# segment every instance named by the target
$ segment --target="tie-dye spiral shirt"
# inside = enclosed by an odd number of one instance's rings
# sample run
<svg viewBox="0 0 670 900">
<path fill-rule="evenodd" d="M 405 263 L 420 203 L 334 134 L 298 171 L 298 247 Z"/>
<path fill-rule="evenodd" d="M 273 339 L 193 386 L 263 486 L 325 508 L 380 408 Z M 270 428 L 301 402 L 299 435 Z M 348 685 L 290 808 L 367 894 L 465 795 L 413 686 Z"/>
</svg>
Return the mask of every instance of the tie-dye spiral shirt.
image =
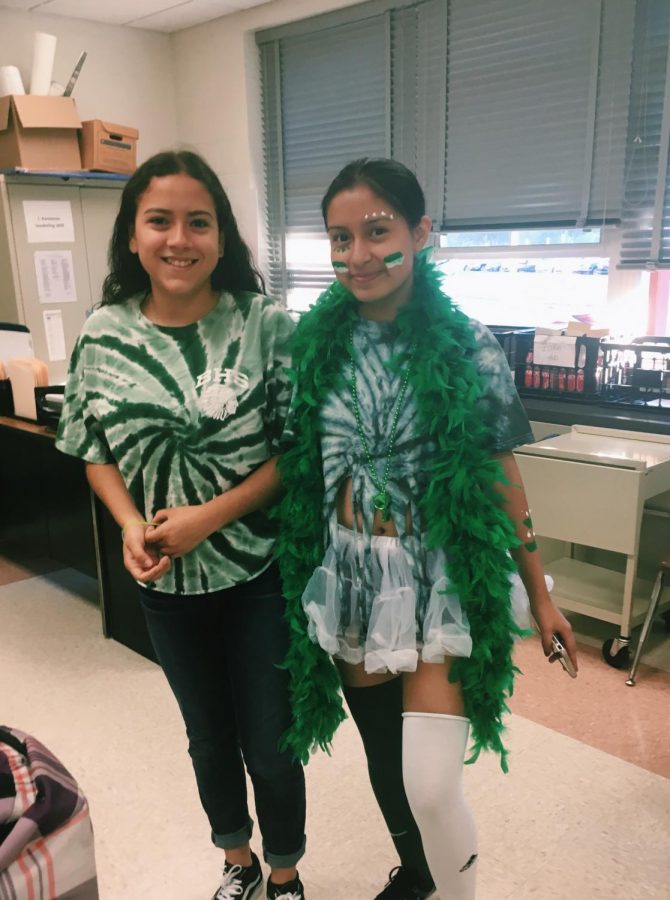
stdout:
<svg viewBox="0 0 670 900">
<path fill-rule="evenodd" d="M 294 326 L 287 312 L 272 299 L 243 291 L 234 295 L 222 292 L 214 309 L 200 321 L 183 327 L 158 327 L 143 316 L 137 296 L 121 304 L 101 307 L 88 319 L 72 355 L 57 442 L 58 449 L 91 463 L 116 463 L 139 511 L 150 521 L 158 509 L 205 503 L 241 481 L 278 450 L 291 392 L 284 370 L 289 362 L 287 343 Z M 188 554 L 173 560 L 172 570 L 155 583 L 158 590 L 170 593 L 198 594 L 222 589 L 255 577 L 270 564 L 276 528 L 261 510 L 221 528 Z"/>
<path fill-rule="evenodd" d="M 357 391 L 363 428 L 379 479 L 383 478 L 390 430 L 402 384 L 402 374 L 390 367 L 391 359 L 402 351 L 395 323 L 370 321 L 360 318 L 353 335 L 356 358 Z M 476 339 L 473 361 L 485 387 L 477 406 L 489 432 L 489 447 L 492 454 L 508 451 L 533 439 L 527 416 L 519 398 L 507 360 L 497 340 L 486 326 L 471 318 L 470 323 Z M 347 377 L 343 379 L 340 387 L 332 392 L 322 410 L 322 454 L 327 502 L 332 506 L 337 488 L 346 476 L 354 477 L 354 505 L 367 515 L 372 508 L 372 496 L 378 491 L 369 475 L 367 459 L 359 438 Z M 414 504 L 428 483 L 427 470 L 432 458 L 433 444 L 416 432 L 415 425 L 417 412 L 411 385 L 399 414 L 389 482 L 396 522 L 403 521 L 406 504 Z M 343 364 L 343 375 L 348 376 L 349 364 L 346 360 Z"/>
<path fill-rule="evenodd" d="M 413 527 L 414 537 L 408 535 L 406 514 L 412 523 L 421 522 L 419 503 L 428 486 L 435 444 L 421 435 L 416 427 L 417 410 L 413 389 L 409 387 L 400 410 L 396 411 L 403 375 L 389 364 L 402 350 L 395 323 L 359 319 L 353 334 L 356 363 L 356 379 L 361 423 L 379 481 L 383 479 L 392 422 L 397 411 L 398 422 L 387 487 L 390 497 L 391 516 L 415 572 L 417 589 L 417 614 L 421 617 L 432 588 L 427 572 L 425 534 Z M 378 490 L 370 475 L 367 456 L 359 438 L 348 379 L 349 362 L 343 361 L 341 385 L 331 393 L 321 411 L 321 443 L 326 507 L 330 541 L 337 550 L 339 543 L 336 506 L 336 495 L 343 481 L 351 477 L 353 512 L 362 516 L 365 564 L 359 573 L 361 581 L 360 596 L 362 621 L 366 625 L 375 589 L 371 572 L 370 551 L 374 496 Z M 473 361 L 483 383 L 483 392 L 478 402 L 478 409 L 489 430 L 488 444 L 492 454 L 505 452 L 533 440 L 528 419 L 517 393 L 507 360 L 498 342 L 489 329 L 475 320 L 469 320 L 476 339 Z"/>
</svg>

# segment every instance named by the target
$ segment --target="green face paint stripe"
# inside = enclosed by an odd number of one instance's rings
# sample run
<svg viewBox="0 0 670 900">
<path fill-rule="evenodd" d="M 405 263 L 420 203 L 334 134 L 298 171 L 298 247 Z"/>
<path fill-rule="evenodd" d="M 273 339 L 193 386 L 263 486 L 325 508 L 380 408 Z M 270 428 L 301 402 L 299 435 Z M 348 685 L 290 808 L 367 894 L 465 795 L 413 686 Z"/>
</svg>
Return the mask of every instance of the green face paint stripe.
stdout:
<svg viewBox="0 0 670 900">
<path fill-rule="evenodd" d="M 387 268 L 401 265 L 404 261 L 404 255 L 401 251 L 397 251 L 384 257 L 383 261 Z"/>
<path fill-rule="evenodd" d="M 332 264 L 333 268 L 337 271 L 348 271 L 348 265 L 344 262 L 336 260 L 332 260 Z"/>
</svg>

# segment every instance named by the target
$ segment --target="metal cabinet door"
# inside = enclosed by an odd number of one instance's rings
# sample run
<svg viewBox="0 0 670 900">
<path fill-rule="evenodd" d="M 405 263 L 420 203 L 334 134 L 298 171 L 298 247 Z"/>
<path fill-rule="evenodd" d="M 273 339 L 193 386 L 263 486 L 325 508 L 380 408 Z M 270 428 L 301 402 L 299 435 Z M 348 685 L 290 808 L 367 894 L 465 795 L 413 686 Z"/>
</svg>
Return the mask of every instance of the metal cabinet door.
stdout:
<svg viewBox="0 0 670 900">
<path fill-rule="evenodd" d="M 11 183 L 7 186 L 20 290 L 17 305 L 20 321 L 28 327 L 32 335 L 35 356 L 46 361 L 49 367 L 49 379 L 52 384 L 65 380 L 69 356 L 86 317 L 86 312 L 91 304 L 88 264 L 79 189 L 76 185 L 60 184 L 56 185 Z M 69 202 L 74 228 L 74 241 L 34 243 L 28 241 L 23 201 L 52 202 Z M 34 254 L 39 251 L 68 251 L 72 256 L 72 274 L 76 296 L 75 302 L 62 302 L 57 300 L 46 302 L 41 301 Z M 64 359 L 49 359 L 44 314 L 46 310 L 57 310 L 61 313 L 65 348 Z"/>
<path fill-rule="evenodd" d="M 555 458 L 516 452 L 515 456 L 520 469 L 532 515 L 535 531 L 539 535 L 631 555 L 637 552 L 641 514 L 641 479 L 644 475 L 643 471 Z"/>
</svg>

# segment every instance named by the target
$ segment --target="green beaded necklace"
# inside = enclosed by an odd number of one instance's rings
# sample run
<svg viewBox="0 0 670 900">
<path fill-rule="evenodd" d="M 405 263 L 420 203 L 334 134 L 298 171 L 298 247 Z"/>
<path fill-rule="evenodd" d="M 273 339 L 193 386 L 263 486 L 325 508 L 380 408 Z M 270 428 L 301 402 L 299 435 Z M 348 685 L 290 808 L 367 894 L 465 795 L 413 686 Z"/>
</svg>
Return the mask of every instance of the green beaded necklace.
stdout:
<svg viewBox="0 0 670 900">
<path fill-rule="evenodd" d="M 358 395 L 356 373 L 356 365 L 354 347 L 354 330 L 352 325 L 349 335 L 349 349 L 351 365 L 351 375 L 350 386 L 354 413 L 358 435 L 367 460 L 367 466 L 373 483 L 377 491 L 372 499 L 373 510 L 381 512 L 382 521 L 387 522 L 391 517 L 390 505 L 391 499 L 387 486 L 390 474 L 391 462 L 396 441 L 398 423 L 408 385 L 410 373 L 410 367 L 409 362 L 405 369 L 400 390 L 393 415 L 383 474 L 382 479 L 378 477 L 371 452 L 365 436 L 362 424 Z M 410 352 L 410 363 L 414 352 L 414 344 Z"/>
</svg>

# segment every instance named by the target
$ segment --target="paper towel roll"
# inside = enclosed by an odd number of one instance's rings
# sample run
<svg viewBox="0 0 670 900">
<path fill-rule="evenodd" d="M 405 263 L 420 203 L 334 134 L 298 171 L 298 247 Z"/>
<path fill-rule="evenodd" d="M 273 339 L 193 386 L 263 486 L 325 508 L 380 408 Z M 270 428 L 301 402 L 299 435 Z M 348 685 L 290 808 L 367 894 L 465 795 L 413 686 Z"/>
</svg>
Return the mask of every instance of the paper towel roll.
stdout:
<svg viewBox="0 0 670 900">
<path fill-rule="evenodd" d="M 36 32 L 34 37 L 33 58 L 30 90 L 30 94 L 48 95 L 51 83 L 56 44 L 57 38 L 53 35 L 41 32 Z"/>
<path fill-rule="evenodd" d="M 17 66 L 7 65 L 0 67 L 0 96 L 15 95 L 23 95 L 25 91 L 20 73 Z"/>
</svg>

